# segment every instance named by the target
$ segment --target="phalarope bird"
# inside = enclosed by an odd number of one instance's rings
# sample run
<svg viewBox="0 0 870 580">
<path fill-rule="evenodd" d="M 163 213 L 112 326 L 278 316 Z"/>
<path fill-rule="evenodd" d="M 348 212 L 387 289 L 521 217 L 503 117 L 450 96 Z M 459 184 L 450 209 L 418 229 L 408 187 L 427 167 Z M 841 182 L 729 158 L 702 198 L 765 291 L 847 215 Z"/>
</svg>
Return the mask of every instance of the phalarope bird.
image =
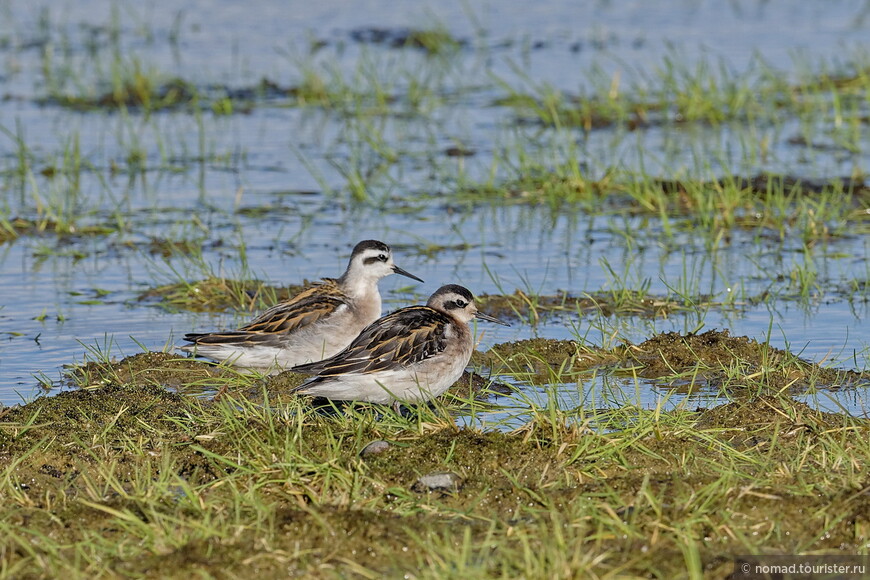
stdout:
<svg viewBox="0 0 870 580">
<path fill-rule="evenodd" d="M 321 360 L 337 353 L 350 344 L 363 328 L 380 317 L 383 308 L 378 286 L 379 280 L 394 273 L 422 282 L 422 280 L 394 264 L 391 248 L 377 240 L 366 240 L 358 243 L 354 248 L 345 272 L 337 279 L 327 278 L 291 298 L 268 309 L 252 321 L 237 330 L 223 332 L 186 334 L 183 339 L 193 344 L 183 345 L 181 350 L 218 361 L 226 361 L 238 367 L 269 370 L 275 372 L 304 363 Z"/>
<path fill-rule="evenodd" d="M 318 375 L 296 389 L 297 393 L 339 400 L 354 400 L 378 403 L 424 402 L 440 395 L 458 380 L 469 362 L 473 349 L 473 336 L 468 324 L 474 317 L 507 326 L 505 322 L 478 311 L 472 293 L 462 286 L 451 284 L 440 287 L 425 304 L 399 309 L 370 324 L 340 353 L 319 362 L 295 366 L 290 370 Z"/>
</svg>

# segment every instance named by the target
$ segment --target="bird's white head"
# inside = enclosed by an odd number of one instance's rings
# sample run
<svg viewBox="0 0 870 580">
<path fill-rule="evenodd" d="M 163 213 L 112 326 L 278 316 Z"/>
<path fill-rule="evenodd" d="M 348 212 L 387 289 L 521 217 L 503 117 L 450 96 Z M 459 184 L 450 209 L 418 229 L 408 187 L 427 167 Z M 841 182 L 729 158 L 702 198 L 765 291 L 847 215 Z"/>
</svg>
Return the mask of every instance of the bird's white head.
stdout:
<svg viewBox="0 0 870 580">
<path fill-rule="evenodd" d="M 360 242 L 354 247 L 347 269 L 342 278 L 353 285 L 376 282 L 382 278 L 395 273 L 422 282 L 424 281 L 406 271 L 395 264 L 391 249 L 387 244 L 376 240 L 365 240 Z"/>
<path fill-rule="evenodd" d="M 506 326 L 510 325 L 494 317 L 479 311 L 474 301 L 474 297 L 470 291 L 461 285 L 449 284 L 440 288 L 430 296 L 427 302 L 427 306 L 451 316 L 463 323 L 469 323 L 474 317 Z"/>
</svg>

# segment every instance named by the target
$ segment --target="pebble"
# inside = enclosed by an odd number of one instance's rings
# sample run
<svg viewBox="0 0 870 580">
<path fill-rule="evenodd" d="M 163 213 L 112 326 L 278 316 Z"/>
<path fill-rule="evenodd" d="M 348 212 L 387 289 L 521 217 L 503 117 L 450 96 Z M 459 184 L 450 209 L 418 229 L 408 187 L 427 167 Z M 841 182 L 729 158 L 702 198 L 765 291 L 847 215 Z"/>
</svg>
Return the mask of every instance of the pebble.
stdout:
<svg viewBox="0 0 870 580">
<path fill-rule="evenodd" d="M 412 491 L 420 493 L 431 491 L 454 492 L 459 491 L 462 485 L 462 478 L 457 474 L 450 472 L 434 472 L 419 477 L 412 487 Z"/>
<path fill-rule="evenodd" d="M 382 440 L 376 440 L 369 443 L 360 451 L 359 455 L 363 457 L 380 454 L 388 450 L 392 446 L 389 442 Z"/>
</svg>

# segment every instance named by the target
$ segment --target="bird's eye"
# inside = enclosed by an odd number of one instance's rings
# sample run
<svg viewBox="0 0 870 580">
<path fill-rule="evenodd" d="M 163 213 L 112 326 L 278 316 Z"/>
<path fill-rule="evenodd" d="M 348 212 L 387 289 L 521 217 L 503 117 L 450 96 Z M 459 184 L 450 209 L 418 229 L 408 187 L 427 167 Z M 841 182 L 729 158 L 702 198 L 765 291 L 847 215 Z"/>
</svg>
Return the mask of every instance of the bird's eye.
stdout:
<svg viewBox="0 0 870 580">
<path fill-rule="evenodd" d="M 460 308 L 465 308 L 468 304 L 468 303 L 461 299 L 457 299 L 459 300 L 456 300 L 456 305 Z"/>
<path fill-rule="evenodd" d="M 379 254 L 377 259 L 383 262 L 387 262 L 388 258 L 389 257 L 385 254 Z"/>
</svg>

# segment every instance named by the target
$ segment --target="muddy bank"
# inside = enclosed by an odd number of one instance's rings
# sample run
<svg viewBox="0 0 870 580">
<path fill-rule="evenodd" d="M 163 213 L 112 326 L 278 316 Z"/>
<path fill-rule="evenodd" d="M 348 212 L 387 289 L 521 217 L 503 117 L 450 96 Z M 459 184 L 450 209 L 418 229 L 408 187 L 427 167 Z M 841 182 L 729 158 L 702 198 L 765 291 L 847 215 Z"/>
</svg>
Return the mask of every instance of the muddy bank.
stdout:
<svg viewBox="0 0 870 580">
<path fill-rule="evenodd" d="M 238 374 L 231 369 L 167 353 L 144 353 L 113 363 L 90 363 L 75 372 L 82 388 L 0 411 L 1 521 L 28 534 L 58 542 L 58 547 L 32 546 L 16 531 L 1 558 L 28 578 L 59 574 L 40 550 L 52 550 L 70 562 L 97 537 L 126 548 L 99 560 L 113 574 L 182 577 L 192 575 L 325 575 L 425 575 L 438 561 L 456 562 L 458 541 L 471 559 L 490 562 L 483 576 L 517 576 L 531 564 L 523 556 L 531 547 L 549 561 L 561 554 L 586 554 L 590 560 L 565 562 L 566 569 L 590 568 L 601 574 L 650 574 L 669 578 L 684 572 L 686 548 L 690 545 L 705 576 L 718 579 L 730 573 L 734 556 L 749 551 L 855 553 L 870 541 L 867 468 L 870 463 L 870 421 L 817 411 L 782 394 L 799 384 L 856 385 L 867 378 L 857 373 L 822 368 L 747 337 L 733 337 L 725 330 L 689 335 L 666 333 L 607 351 L 572 341 L 535 340 L 501 344 L 475 356 L 475 362 L 498 372 L 520 368 L 544 378 L 552 367 L 582 371 L 597 366 L 648 377 L 691 377 L 747 388 L 737 402 L 706 409 L 653 414 L 615 409 L 597 422 L 599 432 L 546 413 L 510 434 L 456 428 L 451 416 L 431 416 L 401 425 L 365 407 L 351 414 L 323 413 L 291 393 L 305 378 L 289 371 L 272 377 Z M 460 398 L 494 387 L 491 380 L 469 373 L 452 388 Z M 380 452 L 360 454 L 376 441 Z M 184 396 L 200 387 L 208 396 Z M 447 479 L 449 485 L 427 484 L 435 478 Z"/>
<path fill-rule="evenodd" d="M 98 551 L 96 544 L 124 547 L 98 560 L 104 573 L 182 578 L 195 574 L 219 576 L 351 575 L 365 569 L 367 575 L 426 575 L 441 558 L 455 563 L 457 541 L 472 559 L 485 558 L 489 576 L 521 575 L 530 546 L 550 559 L 560 554 L 589 554 L 594 561 L 585 564 L 600 573 L 676 575 L 686 567 L 682 552 L 689 541 L 706 576 L 719 579 L 729 573 L 733 556 L 751 549 L 856 553 L 870 540 L 867 475 L 869 422 L 820 412 L 781 397 L 765 397 L 670 417 L 644 427 L 634 423 L 602 435 L 575 425 L 534 422 L 513 433 L 483 432 L 428 423 L 410 428 L 368 420 L 346 421 L 299 410 L 267 411 L 231 399 L 215 402 L 177 395 L 157 386 L 115 385 L 63 393 L 4 411 L 0 418 L 1 520 L 15 529 L 0 557 L 23 578 L 52 575 L 44 550 L 53 550 L 66 562 L 82 551 Z M 458 483 L 450 490 L 420 487 L 421 475 L 451 473 Z M 375 439 L 388 443 L 384 452 L 361 458 L 358 452 Z M 34 544 L 20 540 L 30 534 L 44 539 Z"/>
</svg>

